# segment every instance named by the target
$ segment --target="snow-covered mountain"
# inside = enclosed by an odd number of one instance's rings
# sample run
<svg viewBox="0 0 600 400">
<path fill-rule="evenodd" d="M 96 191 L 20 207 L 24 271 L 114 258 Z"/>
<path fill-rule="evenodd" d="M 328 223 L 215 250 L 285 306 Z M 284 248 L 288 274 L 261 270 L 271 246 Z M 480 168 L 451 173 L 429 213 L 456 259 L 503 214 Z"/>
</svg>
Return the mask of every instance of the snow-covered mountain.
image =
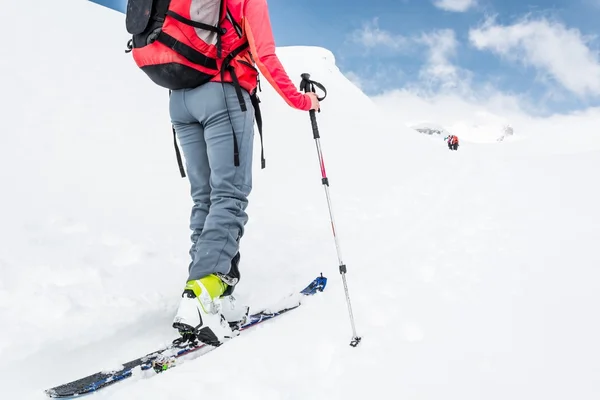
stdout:
<svg viewBox="0 0 600 400">
<path fill-rule="evenodd" d="M 454 153 L 388 118 L 385 113 L 338 71 L 332 53 L 321 48 L 295 47 L 277 49 L 294 80 L 307 71 L 330 91 L 318 119 L 336 219 L 361 343 L 357 349 L 349 348 L 350 328 L 308 114 L 290 109 L 269 86 L 263 84 L 262 103 L 267 168 L 261 171 L 257 161 L 249 209 L 250 219 L 242 245 L 242 280 L 236 291 L 239 301 L 258 308 L 323 273 L 330 279 L 327 291 L 278 321 L 260 326 L 207 355 L 150 380 L 135 378 L 94 395 L 94 399 L 147 399 L 218 398 L 275 400 L 388 398 L 419 399 L 596 399 L 599 394 L 600 323 L 594 317 L 600 296 L 600 254 L 595 251 L 600 233 L 600 191 L 595 183 L 600 166 L 600 139 L 586 132 L 566 132 L 547 141 L 534 137 L 500 146 L 482 146 Z M 165 91 L 153 85 L 122 50 L 127 39 L 123 16 L 81 0 L 3 2 L 7 15 L 27 16 L 28 25 L 40 27 L 52 45 L 23 46 L 40 41 L 40 29 L 17 29 L 23 20 L 6 19 L 0 28 L 5 37 L 20 36 L 4 43 L 0 74 L 3 78 L 2 131 L 0 138 L 0 241 L 0 373 L 6 398 L 43 399 L 45 389 L 102 369 L 110 369 L 172 340 L 174 332 L 170 326 L 187 273 L 189 196 L 187 181 L 179 178 L 173 150 Z"/>
<path fill-rule="evenodd" d="M 448 129 L 462 139 L 460 140 L 476 143 L 490 143 L 500 141 L 507 137 L 513 137 L 514 131 L 511 125 L 502 121 L 497 122 L 484 120 L 480 122 L 464 120 L 466 121 L 457 121 L 449 125 Z"/>
<path fill-rule="evenodd" d="M 433 137 L 444 139 L 452 134 L 457 135 L 462 142 L 487 143 L 491 143 L 496 136 L 495 142 L 501 142 L 505 140 L 512 140 L 514 137 L 514 129 L 509 123 L 500 127 L 494 124 L 488 125 L 471 124 L 464 122 L 455 123 L 451 125 L 452 129 L 450 132 L 443 126 L 439 124 L 428 122 L 422 122 L 415 124 L 408 124 L 409 127 L 423 134 Z"/>
<path fill-rule="evenodd" d="M 499 138 L 504 137 L 506 128 L 510 126 L 514 131 L 522 132 L 521 127 L 516 129 L 512 114 L 506 116 L 504 112 L 488 110 L 482 105 L 460 100 L 459 96 L 452 94 L 441 95 L 431 98 L 421 98 L 406 90 L 396 90 L 376 97 L 375 100 L 380 109 L 399 124 L 404 124 L 412 128 L 425 132 L 443 131 L 458 136 L 462 143 L 467 142 L 481 144 L 498 142 Z"/>
</svg>

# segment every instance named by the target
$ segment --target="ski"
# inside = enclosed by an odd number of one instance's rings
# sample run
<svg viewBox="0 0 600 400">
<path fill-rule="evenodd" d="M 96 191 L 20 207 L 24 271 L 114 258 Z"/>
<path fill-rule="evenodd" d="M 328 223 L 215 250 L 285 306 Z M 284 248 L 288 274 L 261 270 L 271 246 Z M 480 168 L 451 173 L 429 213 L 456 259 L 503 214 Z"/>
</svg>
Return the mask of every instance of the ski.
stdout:
<svg viewBox="0 0 600 400">
<path fill-rule="evenodd" d="M 150 377 L 173 368 L 183 362 L 187 356 L 193 354 L 195 359 L 217 348 L 188 338 L 177 338 L 168 346 L 123 364 L 121 369 L 112 371 L 102 371 L 74 381 L 45 390 L 46 395 L 52 398 L 73 398 L 92 393 L 138 374 L 144 377 Z M 230 323 L 234 334 L 226 342 L 238 336 L 244 331 L 257 325 L 282 315 L 297 308 L 302 304 L 301 299 L 305 296 L 311 296 L 325 289 L 327 279 L 322 274 L 301 291 L 283 299 L 282 304 L 246 316 L 242 321 Z"/>
</svg>

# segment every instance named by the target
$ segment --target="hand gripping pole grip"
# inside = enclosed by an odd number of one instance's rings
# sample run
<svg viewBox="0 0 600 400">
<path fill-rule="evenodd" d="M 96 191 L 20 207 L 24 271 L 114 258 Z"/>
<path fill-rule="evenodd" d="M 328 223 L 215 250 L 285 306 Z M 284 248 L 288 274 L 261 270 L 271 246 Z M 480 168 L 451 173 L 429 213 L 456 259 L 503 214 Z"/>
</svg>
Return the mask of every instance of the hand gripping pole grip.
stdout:
<svg viewBox="0 0 600 400">
<path fill-rule="evenodd" d="M 302 80 L 300 86 L 300 90 L 306 93 L 312 92 L 316 94 L 315 86 L 320 89 L 323 93 L 322 97 L 317 96 L 318 100 L 322 101 L 326 98 L 327 94 L 327 90 L 321 83 L 311 80 L 310 79 L 310 74 L 304 72 L 301 76 Z M 313 134 L 313 139 L 319 139 L 320 137 L 319 131 L 317 123 L 315 110 L 310 110 L 309 112 Z"/>
</svg>

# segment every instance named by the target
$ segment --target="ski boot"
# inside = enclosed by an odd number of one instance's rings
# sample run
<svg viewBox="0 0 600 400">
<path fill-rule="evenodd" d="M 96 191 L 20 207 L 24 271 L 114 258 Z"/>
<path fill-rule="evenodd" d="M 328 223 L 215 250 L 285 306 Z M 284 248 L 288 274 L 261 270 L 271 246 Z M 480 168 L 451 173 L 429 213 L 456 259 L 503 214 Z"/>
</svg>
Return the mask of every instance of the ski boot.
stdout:
<svg viewBox="0 0 600 400">
<path fill-rule="evenodd" d="M 232 329 L 222 313 L 221 297 L 227 288 L 227 286 L 216 274 L 212 274 L 200 279 L 188 281 L 182 295 L 182 299 L 173 322 L 173 327 L 178 330 L 183 337 L 194 337 L 201 342 L 213 346 L 219 346 L 228 338 L 232 337 Z"/>
</svg>

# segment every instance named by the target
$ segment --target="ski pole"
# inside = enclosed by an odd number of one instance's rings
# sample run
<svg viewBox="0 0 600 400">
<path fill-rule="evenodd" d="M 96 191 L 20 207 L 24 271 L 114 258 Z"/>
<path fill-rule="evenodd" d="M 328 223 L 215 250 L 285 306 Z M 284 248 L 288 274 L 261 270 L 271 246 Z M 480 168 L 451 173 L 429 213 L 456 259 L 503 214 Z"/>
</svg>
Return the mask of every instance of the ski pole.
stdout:
<svg viewBox="0 0 600 400">
<path fill-rule="evenodd" d="M 309 112 L 313 133 L 313 138 L 315 139 L 317 151 L 322 177 L 322 183 L 324 187 L 329 211 L 330 218 L 339 264 L 339 269 L 343 283 L 353 336 L 349 346 L 355 347 L 360 343 L 361 339 L 356 332 L 355 324 L 346 277 L 347 268 L 342 259 L 341 250 L 337 234 L 335 222 L 332 209 L 329 187 L 329 180 L 327 176 L 320 141 L 320 136 L 316 118 L 315 110 L 310 110 Z M 306 73 L 301 75 L 302 80 L 300 86 L 300 90 L 306 93 L 311 92 L 315 93 L 315 86 L 323 91 L 323 97 L 318 97 L 319 101 L 323 101 L 327 94 L 325 87 L 320 83 L 310 80 L 310 74 Z"/>
</svg>

